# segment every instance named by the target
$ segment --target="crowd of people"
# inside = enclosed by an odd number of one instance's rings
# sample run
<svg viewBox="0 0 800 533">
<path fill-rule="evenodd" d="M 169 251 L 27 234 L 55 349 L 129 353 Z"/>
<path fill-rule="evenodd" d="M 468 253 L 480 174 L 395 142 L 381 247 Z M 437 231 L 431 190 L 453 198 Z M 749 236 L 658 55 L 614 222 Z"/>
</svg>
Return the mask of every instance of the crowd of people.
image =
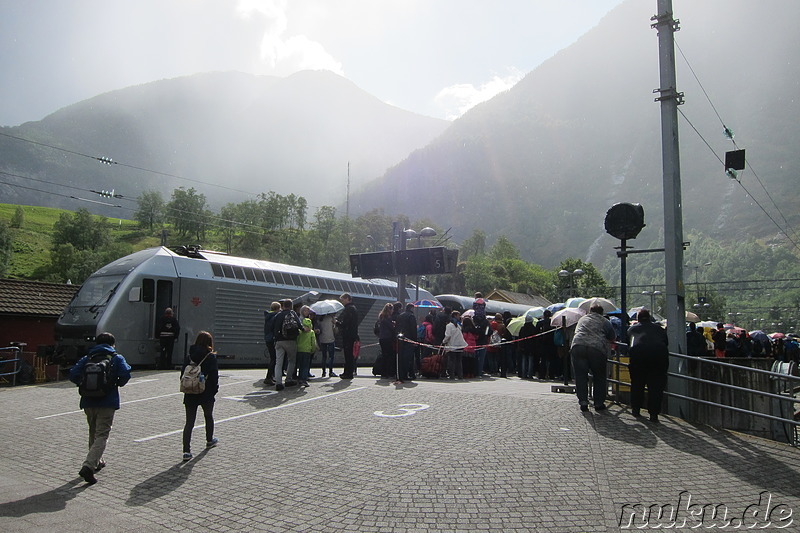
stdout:
<svg viewBox="0 0 800 533">
<path fill-rule="evenodd" d="M 421 376 L 454 380 L 517 376 L 527 380 L 562 380 L 566 371 L 573 370 L 579 410 L 589 411 L 589 380 L 593 381 L 592 404 L 596 411 L 606 410 L 607 362 L 621 332 L 596 304 L 566 332 L 551 325 L 551 311 L 545 310 L 540 320 L 527 317 L 515 336 L 510 329 L 511 313 L 487 316 L 483 295 L 476 293 L 472 308 L 463 312 L 445 307 L 426 315 L 418 324 L 414 304 L 386 303 L 374 327 L 380 349 L 372 374 L 401 383 Z M 309 387 L 312 357 L 318 350 L 321 354 L 321 376 L 349 380 L 354 378 L 360 345 L 359 316 L 350 293 L 341 294 L 342 312 L 317 316 L 308 305 L 295 306 L 290 298 L 273 303 L 265 313 L 264 335 L 269 355 L 265 386 L 274 386 L 277 392 L 292 386 Z M 70 370 L 70 379 L 81 388 L 80 408 L 84 410 L 89 428 L 89 450 L 78 474 L 90 485 L 97 481 L 95 474 L 105 467 L 103 454 L 120 400 L 118 389 L 130 380 L 131 370 L 124 357 L 116 352 L 114 335 L 107 332 L 97 335 L 95 346 Z M 634 324 L 627 329 L 632 415 L 638 417 L 646 407 L 651 422 L 657 423 L 666 382 L 669 354 L 666 330 L 652 318 L 647 309 L 641 309 Z M 686 340 L 688 355 L 726 357 L 771 357 L 783 361 L 798 361 L 800 349 L 796 338 L 756 338 L 720 323 L 714 330 L 689 324 Z M 206 448 L 215 446 L 213 409 L 220 379 L 212 334 L 200 330 L 182 368 L 182 376 L 189 365 L 199 366 L 204 380 L 204 390 L 184 393 L 185 423 L 183 434 L 183 461 L 192 460 L 192 433 L 199 408 L 203 410 Z M 180 328 L 171 309 L 167 309 L 159 325 L 160 354 L 159 366 L 169 365 L 174 340 Z M 344 354 L 344 369 L 337 377 L 333 368 L 337 334 Z M 87 374 L 100 384 L 99 393 L 89 391 Z M 570 355 L 571 367 L 564 367 Z"/>
</svg>

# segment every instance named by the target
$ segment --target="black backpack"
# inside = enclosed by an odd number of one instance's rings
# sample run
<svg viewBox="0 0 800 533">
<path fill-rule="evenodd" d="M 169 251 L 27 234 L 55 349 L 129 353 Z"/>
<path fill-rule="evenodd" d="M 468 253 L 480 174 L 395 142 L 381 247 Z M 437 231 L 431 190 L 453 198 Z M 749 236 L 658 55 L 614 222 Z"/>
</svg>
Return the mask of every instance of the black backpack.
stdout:
<svg viewBox="0 0 800 533">
<path fill-rule="evenodd" d="M 299 336 L 300 324 L 297 314 L 293 311 L 288 311 L 284 316 L 281 328 L 281 333 L 286 340 L 295 340 Z"/>
<path fill-rule="evenodd" d="M 112 368 L 112 358 L 104 354 L 96 354 L 90 358 L 85 365 L 82 372 L 81 382 L 79 386 L 79 394 L 84 397 L 95 398 L 101 398 L 106 396 L 113 387 Z"/>
</svg>

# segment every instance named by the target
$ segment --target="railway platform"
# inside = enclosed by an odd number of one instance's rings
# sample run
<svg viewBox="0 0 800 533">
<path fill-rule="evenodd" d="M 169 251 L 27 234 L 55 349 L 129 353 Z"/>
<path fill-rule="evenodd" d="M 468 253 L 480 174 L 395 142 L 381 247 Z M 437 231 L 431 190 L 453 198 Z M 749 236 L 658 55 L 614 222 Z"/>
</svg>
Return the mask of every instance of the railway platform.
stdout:
<svg viewBox="0 0 800 533">
<path fill-rule="evenodd" d="M 76 387 L 67 381 L 0 389 L 0 472 L 0 530 L 19 532 L 263 531 L 300 532 L 351 531 L 378 532 L 474 531 L 511 532 L 597 532 L 658 529 L 680 530 L 800 530 L 800 450 L 784 444 L 689 423 L 663 414 L 659 425 L 633 417 L 627 407 L 610 404 L 606 411 L 580 412 L 574 395 L 551 391 L 553 383 L 498 378 L 456 381 L 423 379 L 399 385 L 363 375 L 351 380 L 313 378 L 309 388 L 289 388 L 279 393 L 263 386 L 261 369 L 222 369 L 215 411 L 217 447 L 205 449 L 203 429 L 194 429 L 194 459 L 182 462 L 181 435 L 184 416 L 176 371 L 134 371 L 132 381 L 121 390 L 122 401 L 105 455 L 107 467 L 97 474 L 98 483 L 89 486 L 77 475 L 86 452 L 87 430 Z"/>
</svg>

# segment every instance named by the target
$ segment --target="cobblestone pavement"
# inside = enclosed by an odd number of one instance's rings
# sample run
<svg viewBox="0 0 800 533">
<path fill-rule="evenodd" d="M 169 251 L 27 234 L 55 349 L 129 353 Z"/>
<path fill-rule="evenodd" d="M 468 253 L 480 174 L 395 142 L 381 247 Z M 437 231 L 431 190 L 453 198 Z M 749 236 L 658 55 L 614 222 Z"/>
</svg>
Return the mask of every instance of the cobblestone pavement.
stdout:
<svg viewBox="0 0 800 533">
<path fill-rule="evenodd" d="M 121 391 L 124 404 L 117 415 L 105 457 L 109 465 L 97 475 L 99 483 L 88 487 L 77 474 L 85 454 L 87 431 L 76 388 L 68 382 L 0 389 L 0 437 L 4 444 L 0 465 L 0 530 L 5 531 L 318 531 L 415 532 L 430 531 L 542 531 L 585 532 L 656 528 L 743 529 L 752 524 L 800 532 L 800 451 L 789 446 L 739 434 L 694 425 L 666 416 L 658 426 L 632 417 L 626 408 L 612 404 L 606 412 L 579 412 L 575 396 L 551 392 L 551 384 L 510 379 L 451 381 L 424 380 L 398 385 L 365 376 L 349 381 L 316 378 L 307 389 L 290 388 L 278 393 L 261 385 L 262 370 L 223 370 L 215 411 L 218 447 L 205 450 L 203 429 L 194 429 L 194 460 L 183 464 L 181 445 L 183 414 L 177 372 L 141 371 Z"/>
</svg>

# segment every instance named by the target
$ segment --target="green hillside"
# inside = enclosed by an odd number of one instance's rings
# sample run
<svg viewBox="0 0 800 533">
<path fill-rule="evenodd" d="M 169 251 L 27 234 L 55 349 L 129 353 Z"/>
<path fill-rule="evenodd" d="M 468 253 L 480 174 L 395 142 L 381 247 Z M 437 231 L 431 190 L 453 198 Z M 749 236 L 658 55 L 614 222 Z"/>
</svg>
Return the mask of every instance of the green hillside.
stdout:
<svg viewBox="0 0 800 533">
<path fill-rule="evenodd" d="M 13 239 L 13 251 L 6 277 L 17 279 L 40 279 L 42 270 L 50 263 L 53 228 L 62 213 L 73 213 L 69 210 L 32 206 L 22 206 L 24 210 L 24 220 L 20 228 L 10 228 Z M 113 242 L 129 245 L 132 251 L 158 245 L 159 241 L 158 237 L 143 234 L 134 221 L 108 218 L 109 228 Z M 10 225 L 18 205 L 0 203 L 0 219 Z"/>
</svg>

